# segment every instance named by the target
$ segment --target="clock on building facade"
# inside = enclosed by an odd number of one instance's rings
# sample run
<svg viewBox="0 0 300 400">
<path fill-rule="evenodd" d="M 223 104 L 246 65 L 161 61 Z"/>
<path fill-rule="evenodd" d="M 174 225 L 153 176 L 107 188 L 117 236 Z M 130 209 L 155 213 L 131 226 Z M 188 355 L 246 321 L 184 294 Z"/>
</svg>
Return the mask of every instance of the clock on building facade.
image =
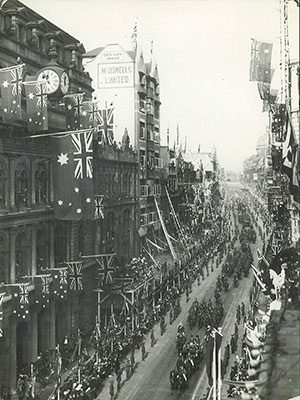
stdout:
<svg viewBox="0 0 300 400">
<path fill-rule="evenodd" d="M 49 96 L 53 94 L 58 95 L 64 95 L 68 93 L 70 83 L 68 73 L 60 67 L 56 66 L 48 66 L 43 69 L 37 74 L 37 80 L 46 82 L 46 91 Z"/>
</svg>

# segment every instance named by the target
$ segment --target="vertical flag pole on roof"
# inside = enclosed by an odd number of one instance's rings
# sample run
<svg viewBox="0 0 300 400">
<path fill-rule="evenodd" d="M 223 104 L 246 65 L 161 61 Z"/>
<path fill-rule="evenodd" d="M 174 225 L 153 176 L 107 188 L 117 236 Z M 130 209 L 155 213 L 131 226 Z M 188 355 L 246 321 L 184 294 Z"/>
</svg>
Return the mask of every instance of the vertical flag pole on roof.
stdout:
<svg viewBox="0 0 300 400">
<path fill-rule="evenodd" d="M 175 260 L 177 259 L 176 254 L 171 241 L 170 239 L 167 231 L 162 217 L 161 214 L 160 210 L 158 206 L 157 200 L 158 199 L 154 198 L 155 204 L 159 218 L 161 225 L 167 241 L 169 247 L 173 258 Z"/>
</svg>

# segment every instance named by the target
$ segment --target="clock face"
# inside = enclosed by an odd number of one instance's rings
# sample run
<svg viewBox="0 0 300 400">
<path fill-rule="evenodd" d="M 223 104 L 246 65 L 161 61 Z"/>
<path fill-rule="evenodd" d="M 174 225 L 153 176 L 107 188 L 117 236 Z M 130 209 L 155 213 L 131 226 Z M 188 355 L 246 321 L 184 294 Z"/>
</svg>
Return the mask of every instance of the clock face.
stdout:
<svg viewBox="0 0 300 400">
<path fill-rule="evenodd" d="M 68 91 L 69 90 L 69 86 L 70 82 L 69 81 L 69 77 L 66 71 L 64 71 L 61 76 L 60 87 L 62 94 L 65 95 Z"/>
<path fill-rule="evenodd" d="M 49 69 L 45 69 L 39 73 L 38 78 L 39 81 L 44 81 L 46 84 L 46 90 L 47 94 L 51 94 L 55 92 L 56 92 L 59 87 L 60 81 L 59 76 L 56 71 Z"/>
</svg>

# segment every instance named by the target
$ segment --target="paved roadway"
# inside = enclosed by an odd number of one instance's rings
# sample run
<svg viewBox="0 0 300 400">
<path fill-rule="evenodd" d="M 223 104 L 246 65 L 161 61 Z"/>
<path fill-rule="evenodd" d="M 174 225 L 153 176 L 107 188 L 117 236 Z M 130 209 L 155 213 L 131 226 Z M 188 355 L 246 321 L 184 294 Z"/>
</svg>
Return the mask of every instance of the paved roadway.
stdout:
<svg viewBox="0 0 300 400">
<path fill-rule="evenodd" d="M 121 390 L 114 398 L 120 400 L 161 400 L 178 399 L 186 400 L 188 399 L 197 400 L 205 398 L 207 391 L 208 385 L 205 367 L 203 362 L 200 368 L 192 377 L 189 382 L 189 388 L 182 394 L 172 393 L 170 388 L 169 373 L 175 366 L 177 359 L 177 353 L 175 343 L 178 324 L 183 323 L 186 330 L 186 336 L 194 335 L 198 334 L 203 341 L 205 332 L 203 328 L 199 331 L 196 327 L 191 332 L 187 323 L 187 317 L 188 311 L 195 297 L 200 301 L 213 297 L 217 276 L 219 275 L 224 258 L 221 264 L 203 280 L 199 287 L 195 281 L 189 302 L 186 303 L 185 293 L 181 299 L 182 312 L 173 324 L 169 326 L 169 316 L 166 317 L 167 327 L 165 334 L 161 337 L 160 332 L 159 325 L 155 325 L 155 335 L 157 342 L 153 348 L 150 347 L 150 339 L 148 334 L 145 342 L 148 355 L 145 361 L 141 360 L 140 350 L 136 351 L 136 360 L 138 364 L 137 369 L 129 380 L 125 382 L 125 370 L 123 373 L 124 382 Z M 236 319 L 236 308 L 243 300 L 246 305 L 246 309 L 249 302 L 249 292 L 253 279 L 251 272 L 248 277 L 240 280 L 238 288 L 234 289 L 231 280 L 229 293 L 225 294 L 222 292 L 225 315 L 222 322 L 223 343 L 222 347 L 223 351 L 233 332 Z M 107 380 L 103 390 L 97 398 L 101 400 L 106 400 L 110 399 L 109 390 L 109 384 L 112 379 L 115 383 L 115 391 L 116 389 L 116 379 L 114 375 Z M 256 245 L 252 247 L 254 254 L 254 259 L 256 263 Z M 259 237 L 257 244 L 261 249 L 261 242 Z M 211 267 L 211 260 L 209 264 Z"/>
</svg>

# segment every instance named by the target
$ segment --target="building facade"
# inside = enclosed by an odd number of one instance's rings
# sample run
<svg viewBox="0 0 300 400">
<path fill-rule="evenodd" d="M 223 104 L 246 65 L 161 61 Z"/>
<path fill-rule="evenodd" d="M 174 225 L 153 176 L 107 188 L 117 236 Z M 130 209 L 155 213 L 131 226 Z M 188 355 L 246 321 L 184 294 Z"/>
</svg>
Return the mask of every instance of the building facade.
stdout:
<svg viewBox="0 0 300 400">
<path fill-rule="evenodd" d="M 153 58 L 149 63 L 145 63 L 143 53 L 139 45 L 136 51 L 126 51 L 118 44 L 112 44 L 105 47 L 100 47 L 85 54 L 84 59 L 84 64 L 94 81 L 94 96 L 100 102 L 100 107 L 113 108 L 114 116 L 114 142 L 121 147 L 124 134 L 128 134 L 128 141 L 137 152 L 140 167 L 139 172 L 139 226 L 136 239 L 140 244 L 140 250 L 145 243 L 145 238 L 150 235 L 159 234 L 160 228 L 154 198 L 160 206 L 161 186 L 161 170 L 162 166 L 160 152 L 160 96 L 159 91 L 160 85 L 157 65 Z"/>
</svg>

